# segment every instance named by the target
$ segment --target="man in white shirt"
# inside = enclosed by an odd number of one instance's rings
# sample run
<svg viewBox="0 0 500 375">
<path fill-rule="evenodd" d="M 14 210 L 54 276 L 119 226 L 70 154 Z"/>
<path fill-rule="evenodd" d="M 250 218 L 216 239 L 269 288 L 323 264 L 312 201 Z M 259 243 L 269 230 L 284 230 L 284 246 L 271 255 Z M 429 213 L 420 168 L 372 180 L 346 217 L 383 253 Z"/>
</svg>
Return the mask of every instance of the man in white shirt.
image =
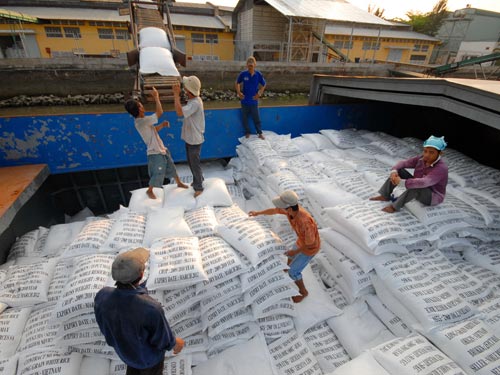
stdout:
<svg viewBox="0 0 500 375">
<path fill-rule="evenodd" d="M 193 176 L 193 181 L 192 185 L 195 192 L 195 198 L 203 192 L 203 176 L 200 159 L 201 147 L 204 141 L 205 122 L 204 109 L 202 99 L 200 98 L 201 82 L 196 76 L 191 76 L 187 77 L 183 77 L 183 85 L 189 100 L 186 105 L 182 106 L 180 100 L 180 96 L 181 88 L 179 83 L 173 86 L 174 100 L 175 109 L 178 116 L 183 116 L 183 122 L 181 134 L 181 138 L 185 141 L 187 160 Z"/>
<path fill-rule="evenodd" d="M 152 95 L 155 101 L 156 106 L 154 115 L 145 116 L 144 106 L 138 100 L 130 99 L 125 104 L 125 110 L 134 117 L 135 128 L 141 136 L 147 147 L 148 171 L 150 179 L 147 194 L 149 198 L 156 199 L 153 189 L 154 187 L 161 188 L 165 178 L 170 178 L 174 177 L 178 187 L 187 188 L 187 186 L 181 182 L 177 174 L 175 166 L 169 151 L 164 145 L 158 133 L 162 129 L 170 126 L 169 121 L 164 121 L 160 124 L 155 126 L 163 113 L 163 109 L 159 97 L 158 91 L 153 86 L 152 91 Z"/>
</svg>

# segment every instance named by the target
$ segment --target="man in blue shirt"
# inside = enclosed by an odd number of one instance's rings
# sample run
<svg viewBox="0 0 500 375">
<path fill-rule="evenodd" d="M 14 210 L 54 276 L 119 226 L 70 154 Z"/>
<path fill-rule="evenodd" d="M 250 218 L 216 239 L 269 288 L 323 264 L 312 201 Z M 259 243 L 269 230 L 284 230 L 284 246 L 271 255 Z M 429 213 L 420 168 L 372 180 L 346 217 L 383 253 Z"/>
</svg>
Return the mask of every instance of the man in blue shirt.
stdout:
<svg viewBox="0 0 500 375">
<path fill-rule="evenodd" d="M 256 59 L 252 56 L 246 60 L 247 70 L 243 71 L 238 75 L 235 86 L 238 97 L 241 99 L 242 115 L 242 120 L 245 132 L 245 137 L 249 139 L 250 133 L 250 129 L 248 123 L 248 117 L 251 115 L 259 138 L 264 139 L 262 132 L 258 106 L 258 99 L 262 96 L 266 86 L 266 82 L 260 71 L 255 70 L 256 64 Z"/>
<path fill-rule="evenodd" d="M 98 292 L 94 301 L 94 310 L 97 322 L 101 331 L 105 337 L 107 344 L 113 347 L 120 358 L 127 366 L 126 375 L 163 375 L 165 352 L 173 349 L 174 354 L 180 353 L 184 345 L 184 341 L 173 334 L 167 321 L 161 304 L 148 295 L 148 291 L 144 286 L 139 284 L 144 274 L 145 264 L 149 257 L 149 251 L 143 248 L 138 248 L 117 256 L 112 265 L 112 276 L 116 283 L 116 288 L 105 287 Z"/>
</svg>

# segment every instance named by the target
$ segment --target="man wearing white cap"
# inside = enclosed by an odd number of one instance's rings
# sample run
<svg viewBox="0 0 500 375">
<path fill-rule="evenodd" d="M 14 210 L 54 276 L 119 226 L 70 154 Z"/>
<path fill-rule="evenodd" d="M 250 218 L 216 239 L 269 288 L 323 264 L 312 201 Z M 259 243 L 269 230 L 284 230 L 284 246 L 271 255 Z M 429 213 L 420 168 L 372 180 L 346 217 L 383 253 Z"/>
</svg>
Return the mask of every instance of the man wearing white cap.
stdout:
<svg viewBox="0 0 500 375">
<path fill-rule="evenodd" d="M 143 248 L 135 249 L 118 255 L 112 265 L 112 276 L 116 283 L 116 288 L 105 287 L 98 292 L 94 301 L 94 310 L 97 323 L 106 340 L 107 344 L 113 347 L 120 358 L 127 366 L 126 375 L 163 375 L 165 352 L 173 349 L 174 354 L 180 353 L 184 345 L 184 341 L 173 334 L 165 317 L 164 311 L 160 303 L 149 296 L 146 288 L 140 282 L 144 274 L 145 264 L 149 257 L 149 251 Z"/>
<path fill-rule="evenodd" d="M 183 123 L 181 137 L 185 142 L 187 161 L 193 176 L 193 181 L 192 185 L 195 192 L 195 198 L 203 192 L 203 176 L 200 158 L 202 142 L 204 142 L 205 120 L 203 103 L 200 97 L 201 83 L 199 79 L 195 76 L 183 77 L 182 83 L 188 97 L 188 101 L 186 105 L 182 107 L 180 99 L 181 88 L 179 83 L 175 84 L 173 87 L 175 109 L 178 116 L 183 116 Z"/>
<path fill-rule="evenodd" d="M 271 208 L 261 211 L 250 211 L 248 216 L 269 215 L 281 214 L 286 215 L 290 224 L 297 235 L 297 240 L 294 249 L 289 250 L 285 253 L 289 258 L 288 262 L 290 267 L 288 271 L 289 275 L 298 287 L 300 295 L 292 297 L 293 301 L 297 303 L 301 302 L 308 294 L 302 278 L 302 271 L 316 254 L 320 251 L 321 242 L 316 222 L 309 213 L 298 202 L 298 196 L 294 191 L 288 190 L 272 200 L 276 208 Z"/>
<path fill-rule="evenodd" d="M 402 183 L 406 189 L 392 204 L 387 206 L 382 209 L 384 212 L 391 213 L 398 211 L 408 202 L 415 199 L 425 205 L 437 205 L 443 201 L 446 193 L 446 187 L 448 180 L 448 168 L 445 162 L 441 157 L 443 151 L 447 145 L 443 137 L 430 136 L 423 144 L 423 154 L 406 160 L 400 161 L 392 168 L 390 176 L 379 190 L 379 196 L 370 198 L 370 200 L 377 201 L 390 201 L 392 193 L 396 186 Z M 405 168 L 414 168 L 414 174 L 409 173 Z"/>
</svg>

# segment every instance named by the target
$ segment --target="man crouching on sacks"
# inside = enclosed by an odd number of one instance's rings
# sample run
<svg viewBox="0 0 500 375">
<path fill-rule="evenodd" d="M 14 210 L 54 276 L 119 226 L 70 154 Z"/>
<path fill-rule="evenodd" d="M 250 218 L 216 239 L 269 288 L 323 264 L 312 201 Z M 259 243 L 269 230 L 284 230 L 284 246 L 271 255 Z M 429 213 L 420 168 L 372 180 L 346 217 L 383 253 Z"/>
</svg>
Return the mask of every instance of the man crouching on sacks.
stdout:
<svg viewBox="0 0 500 375">
<path fill-rule="evenodd" d="M 380 195 L 369 199 L 375 201 L 390 201 L 392 192 L 400 183 L 404 183 L 407 190 L 402 194 L 391 204 L 382 209 L 384 212 L 391 213 L 398 211 L 408 202 L 415 199 L 427 206 L 433 206 L 443 202 L 446 192 L 446 187 L 448 180 L 448 168 L 445 162 L 441 157 L 443 151 L 447 145 L 443 137 L 430 136 L 423 144 L 423 154 L 406 160 L 400 161 L 393 167 L 390 176 L 379 190 Z M 414 168 L 414 175 L 412 175 L 404 168 Z"/>
<path fill-rule="evenodd" d="M 163 375 L 165 352 L 173 349 L 173 354 L 178 354 L 184 346 L 184 341 L 173 334 L 167 321 L 161 304 L 149 296 L 144 284 L 139 284 L 144 274 L 145 264 L 149 257 L 149 251 L 143 248 L 138 248 L 118 255 L 112 265 L 112 276 L 116 283 L 116 288 L 105 287 L 98 292 L 94 301 L 94 311 L 98 325 L 105 338 L 108 345 L 112 346 L 119 357 L 127 366 L 126 375 Z"/>
<path fill-rule="evenodd" d="M 260 211 L 250 211 L 248 216 L 269 215 L 282 214 L 287 216 L 289 222 L 298 237 L 294 249 L 284 252 L 288 257 L 288 264 L 290 267 L 288 271 L 290 277 L 298 287 L 300 295 L 294 296 L 291 299 L 296 303 L 300 302 L 309 294 L 303 281 L 301 272 L 318 252 L 321 244 L 317 224 L 308 211 L 298 204 L 298 196 L 294 191 L 288 190 L 272 200 L 276 208 L 271 208 Z"/>
</svg>

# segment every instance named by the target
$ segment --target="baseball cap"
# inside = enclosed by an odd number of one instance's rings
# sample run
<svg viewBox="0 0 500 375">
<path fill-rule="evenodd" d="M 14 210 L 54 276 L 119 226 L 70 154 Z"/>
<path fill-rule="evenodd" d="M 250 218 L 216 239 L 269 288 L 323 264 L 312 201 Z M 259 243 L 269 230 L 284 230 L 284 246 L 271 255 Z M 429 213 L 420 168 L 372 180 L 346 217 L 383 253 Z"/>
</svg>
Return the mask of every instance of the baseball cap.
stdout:
<svg viewBox="0 0 500 375">
<path fill-rule="evenodd" d="M 446 148 L 447 144 L 444 139 L 444 137 L 436 137 L 432 135 L 423 143 L 423 147 L 431 147 L 436 149 L 440 151 L 444 150 Z"/>
<path fill-rule="evenodd" d="M 199 79 L 195 76 L 190 76 L 186 77 L 183 77 L 182 81 L 185 89 L 192 93 L 195 96 L 200 96 L 201 83 Z"/>
<path fill-rule="evenodd" d="M 119 254 L 115 259 L 112 265 L 112 276 L 115 281 L 125 284 L 133 282 L 140 277 L 145 268 L 145 264 L 149 257 L 149 251 L 144 248 L 136 248 L 136 249 Z"/>
<path fill-rule="evenodd" d="M 279 208 L 286 208 L 297 205 L 298 203 L 298 196 L 294 191 L 288 190 L 283 192 L 280 196 L 274 198 L 272 201 L 275 206 Z"/>
</svg>

